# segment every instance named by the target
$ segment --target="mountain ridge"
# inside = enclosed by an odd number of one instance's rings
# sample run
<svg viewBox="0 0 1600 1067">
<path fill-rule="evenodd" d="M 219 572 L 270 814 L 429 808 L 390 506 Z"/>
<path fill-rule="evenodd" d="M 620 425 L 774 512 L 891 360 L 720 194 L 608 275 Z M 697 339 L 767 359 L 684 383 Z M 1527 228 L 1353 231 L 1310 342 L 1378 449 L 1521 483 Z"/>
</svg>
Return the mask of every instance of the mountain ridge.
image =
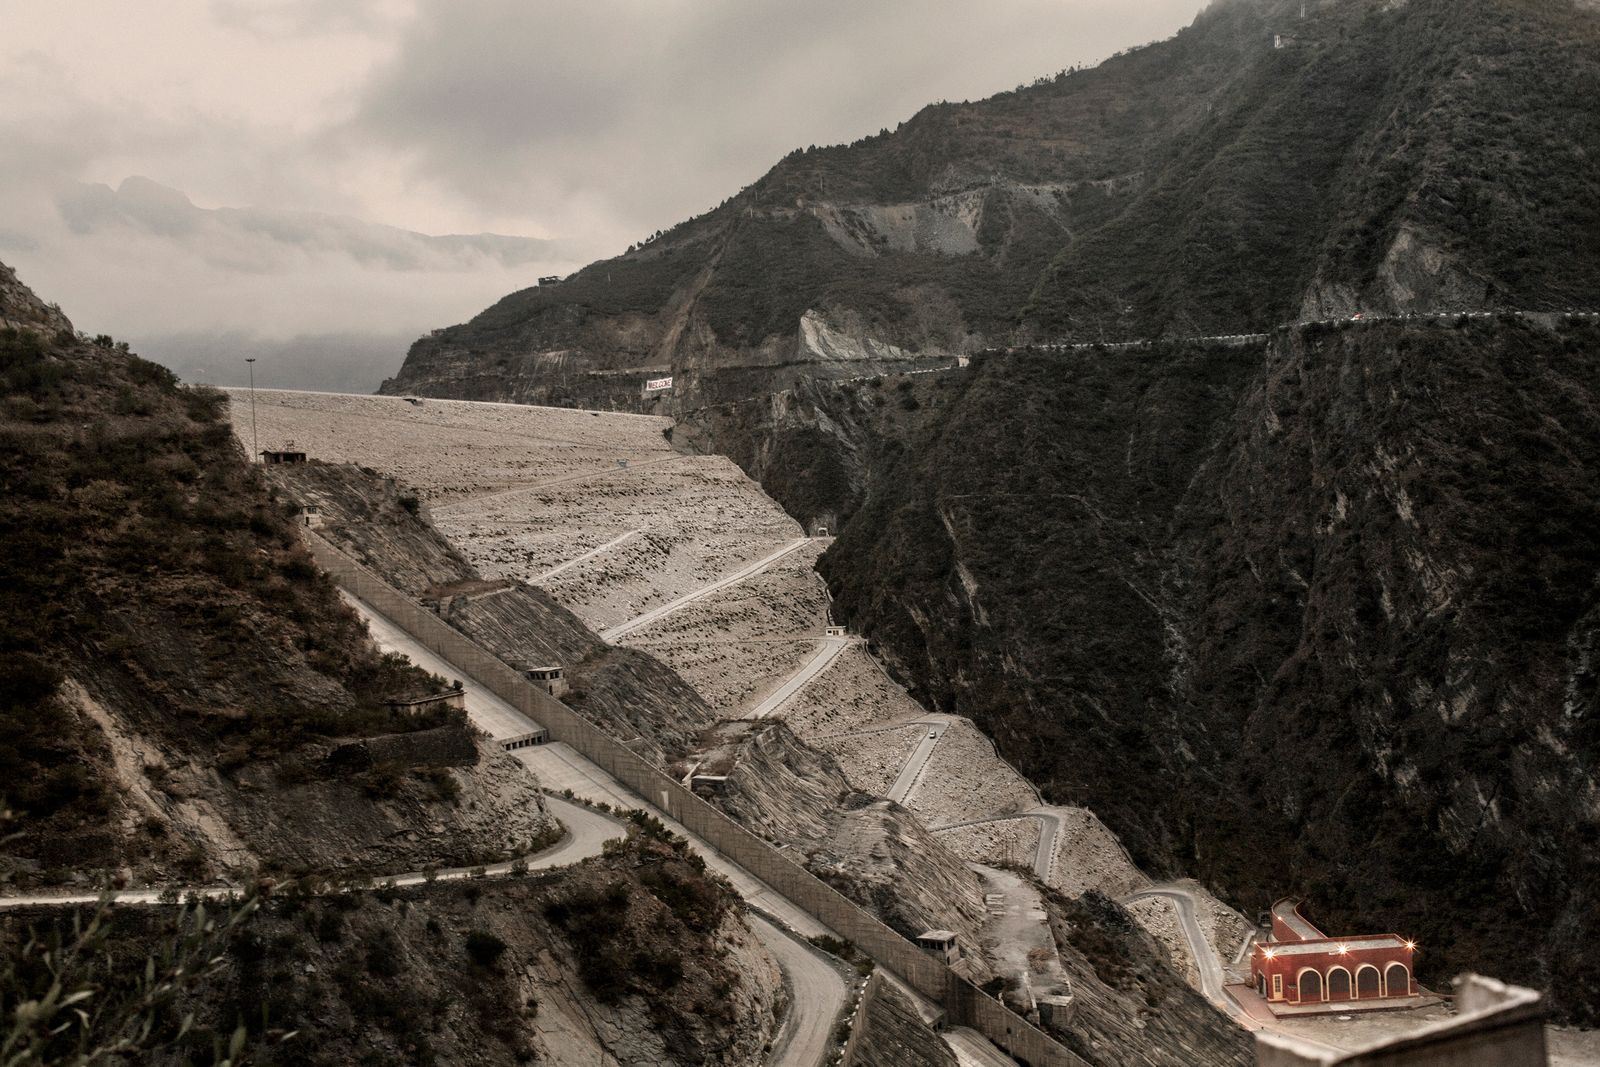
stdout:
<svg viewBox="0 0 1600 1067">
<path fill-rule="evenodd" d="M 808 378 L 834 379 L 911 368 L 882 354 L 888 348 L 931 362 L 1016 343 L 1252 332 L 1304 317 L 1500 307 L 1554 310 L 1598 301 L 1594 244 L 1600 188 L 1582 160 L 1600 151 L 1600 124 L 1577 102 L 1600 95 L 1599 22 L 1566 0 L 1344 1 L 1307 4 L 1215 3 L 1177 37 L 977 103 L 931 105 L 899 127 L 848 145 L 795 152 L 721 206 L 557 285 L 513 293 L 472 320 L 419 340 L 384 390 L 682 413 L 789 388 Z M 808 351 L 799 325 L 812 317 L 852 342 L 847 361 Z M 642 378 L 672 372 L 671 396 L 640 397 Z"/>
</svg>

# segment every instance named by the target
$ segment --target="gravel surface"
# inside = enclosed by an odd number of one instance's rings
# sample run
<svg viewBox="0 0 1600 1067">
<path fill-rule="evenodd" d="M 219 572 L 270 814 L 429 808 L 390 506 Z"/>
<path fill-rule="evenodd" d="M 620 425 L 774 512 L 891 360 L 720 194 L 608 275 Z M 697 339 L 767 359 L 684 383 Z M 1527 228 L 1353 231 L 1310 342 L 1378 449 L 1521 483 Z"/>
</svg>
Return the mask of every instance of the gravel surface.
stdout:
<svg viewBox="0 0 1600 1067">
<path fill-rule="evenodd" d="M 1231 965 L 1236 954 L 1253 927 L 1244 916 L 1207 893 L 1198 883 L 1194 883 L 1196 906 L 1196 916 L 1202 930 L 1225 969 Z"/>
<path fill-rule="evenodd" d="M 697 589 L 764 557 L 803 532 L 735 466 L 723 457 L 687 457 L 667 463 L 633 469 L 591 481 L 571 481 L 481 502 L 469 501 L 435 516 L 436 526 L 471 558 L 486 578 L 518 578 L 529 582 L 632 530 L 641 532 L 540 582 L 545 589 L 597 630 L 617 625 Z"/>
<path fill-rule="evenodd" d="M 1071 896 L 1079 896 L 1093 887 L 1116 899 L 1148 886 L 1150 880 L 1134 866 L 1114 834 L 1088 810 L 1074 809 L 1057 809 L 1062 821 L 1055 860 L 1048 881 L 1050 885 Z"/>
<path fill-rule="evenodd" d="M 637 643 L 629 639 L 626 644 L 651 654 L 672 666 L 719 714 L 731 718 L 741 717 L 813 657 L 817 642 L 809 640 L 768 640 L 744 642 L 717 640 L 675 640 L 658 643 Z"/>
<path fill-rule="evenodd" d="M 904 763 L 918 742 L 926 733 L 926 727 L 911 726 L 903 728 L 878 730 L 870 733 L 850 735 L 837 735 L 810 742 L 813 746 L 834 756 L 855 788 L 878 796 L 886 795 Z"/>
<path fill-rule="evenodd" d="M 784 707 L 781 714 L 798 736 L 809 741 L 858 731 L 923 716 L 925 710 L 886 675 L 869 656 L 864 647 L 857 646 L 843 651 L 827 671 Z"/>
<path fill-rule="evenodd" d="M 414 405 L 401 398 L 312 393 L 255 389 L 255 433 L 263 450 L 301 449 L 314 459 L 363 464 L 394 476 L 419 491 L 428 502 L 438 504 L 558 477 L 615 468 L 619 458 L 634 462 L 673 455 L 662 433 L 671 425 L 667 418 L 594 414 L 582 411 L 427 399 Z M 251 442 L 251 403 L 248 389 L 230 389 L 232 420 L 242 441 Z"/>
<path fill-rule="evenodd" d="M 1032 869 L 1041 836 L 1038 819 L 1018 818 L 938 831 L 935 836 L 939 842 L 967 861 L 993 865 L 1006 865 Z"/>
<path fill-rule="evenodd" d="M 933 750 L 925 770 L 905 804 L 931 827 L 1017 813 L 1036 806 L 1039 802 L 1035 791 L 1016 771 L 999 759 L 991 742 L 966 719 L 955 719 Z"/>
</svg>

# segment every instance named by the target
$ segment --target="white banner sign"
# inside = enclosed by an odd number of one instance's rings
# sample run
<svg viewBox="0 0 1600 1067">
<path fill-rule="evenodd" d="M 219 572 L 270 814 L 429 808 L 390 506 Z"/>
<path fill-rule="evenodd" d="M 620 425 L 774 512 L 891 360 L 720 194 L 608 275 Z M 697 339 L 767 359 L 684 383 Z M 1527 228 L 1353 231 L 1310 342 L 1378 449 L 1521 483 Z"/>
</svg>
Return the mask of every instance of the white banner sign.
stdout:
<svg viewBox="0 0 1600 1067">
<path fill-rule="evenodd" d="M 669 377 L 647 380 L 645 387 L 645 392 L 653 392 L 669 390 L 673 387 L 673 377 Z"/>
</svg>

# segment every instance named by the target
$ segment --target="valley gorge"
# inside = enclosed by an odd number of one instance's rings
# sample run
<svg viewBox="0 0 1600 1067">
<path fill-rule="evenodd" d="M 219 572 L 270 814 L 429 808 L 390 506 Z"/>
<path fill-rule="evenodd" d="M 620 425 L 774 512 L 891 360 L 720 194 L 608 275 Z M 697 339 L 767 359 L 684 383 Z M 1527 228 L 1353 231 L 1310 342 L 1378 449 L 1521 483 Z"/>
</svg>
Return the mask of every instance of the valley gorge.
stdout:
<svg viewBox="0 0 1600 1067">
<path fill-rule="evenodd" d="M 0 264 L 0 1002 L 15 1067 L 76 1063 L 940 1067 L 1577 1067 L 1600 1062 L 1600 248 L 1600 10 L 1591 0 L 1212 0 L 1176 35 L 974 101 L 941 101 L 854 143 L 796 149 L 714 207 L 566 275 L 551 274 L 413 342 L 374 396 L 278 388 L 241 349 L 248 386 L 186 384 L 110 335 L 85 332 Z"/>
<path fill-rule="evenodd" d="M 1199 877 L 1249 914 L 1294 891 L 1335 927 L 1380 920 L 1426 943 L 1434 981 L 1468 965 L 1561 991 L 1561 1011 L 1590 1020 L 1600 992 L 1589 952 L 1595 785 L 1595 326 L 1596 288 L 1594 171 L 1559 161 L 1600 148 L 1593 117 L 1567 108 L 1597 87 L 1594 14 L 1570 3 L 1215 3 L 1175 39 L 988 101 L 931 107 L 897 130 L 850 146 L 796 153 L 726 204 L 617 259 L 507 298 L 472 321 L 420 340 L 386 391 L 671 413 L 679 445 L 733 457 L 806 527 L 840 534 L 819 562 L 841 619 L 863 632 L 914 694 L 934 708 L 972 716 L 1054 801 L 1088 804 L 1151 870 Z M 670 391 L 640 394 L 644 378 L 669 375 Z"/>
</svg>

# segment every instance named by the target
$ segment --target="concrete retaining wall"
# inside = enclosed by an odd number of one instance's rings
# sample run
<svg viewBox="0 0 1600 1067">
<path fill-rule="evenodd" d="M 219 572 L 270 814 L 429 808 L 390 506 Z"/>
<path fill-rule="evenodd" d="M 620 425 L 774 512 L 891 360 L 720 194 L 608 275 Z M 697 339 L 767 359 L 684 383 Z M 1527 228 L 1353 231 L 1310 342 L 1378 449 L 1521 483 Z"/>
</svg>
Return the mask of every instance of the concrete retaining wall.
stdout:
<svg viewBox="0 0 1600 1067">
<path fill-rule="evenodd" d="M 864 1032 L 867 1026 L 872 1003 L 883 983 L 881 971 L 874 970 L 863 988 L 852 1024 L 850 1035 L 844 1048 L 839 1063 L 839 1067 L 855 1067 L 858 1048 L 862 1041 Z"/>
<path fill-rule="evenodd" d="M 1259 1032 L 1256 1039 L 1257 1067 L 1544 1067 L 1548 1063 L 1542 997 L 1535 991 L 1468 974 L 1457 979 L 1457 1015 L 1400 1036 L 1382 1039 L 1362 1049 L 1342 1052 L 1269 1031 Z"/>
<path fill-rule="evenodd" d="M 412 637 L 548 730 L 550 740 L 564 742 L 709 843 L 727 858 L 795 903 L 929 999 L 942 1004 L 952 1024 L 972 1027 L 1028 1067 L 1088 1067 L 1082 1059 L 913 944 L 654 766 L 394 588 L 311 530 L 303 530 L 305 540 L 317 562 L 346 589 L 406 630 Z"/>
</svg>

